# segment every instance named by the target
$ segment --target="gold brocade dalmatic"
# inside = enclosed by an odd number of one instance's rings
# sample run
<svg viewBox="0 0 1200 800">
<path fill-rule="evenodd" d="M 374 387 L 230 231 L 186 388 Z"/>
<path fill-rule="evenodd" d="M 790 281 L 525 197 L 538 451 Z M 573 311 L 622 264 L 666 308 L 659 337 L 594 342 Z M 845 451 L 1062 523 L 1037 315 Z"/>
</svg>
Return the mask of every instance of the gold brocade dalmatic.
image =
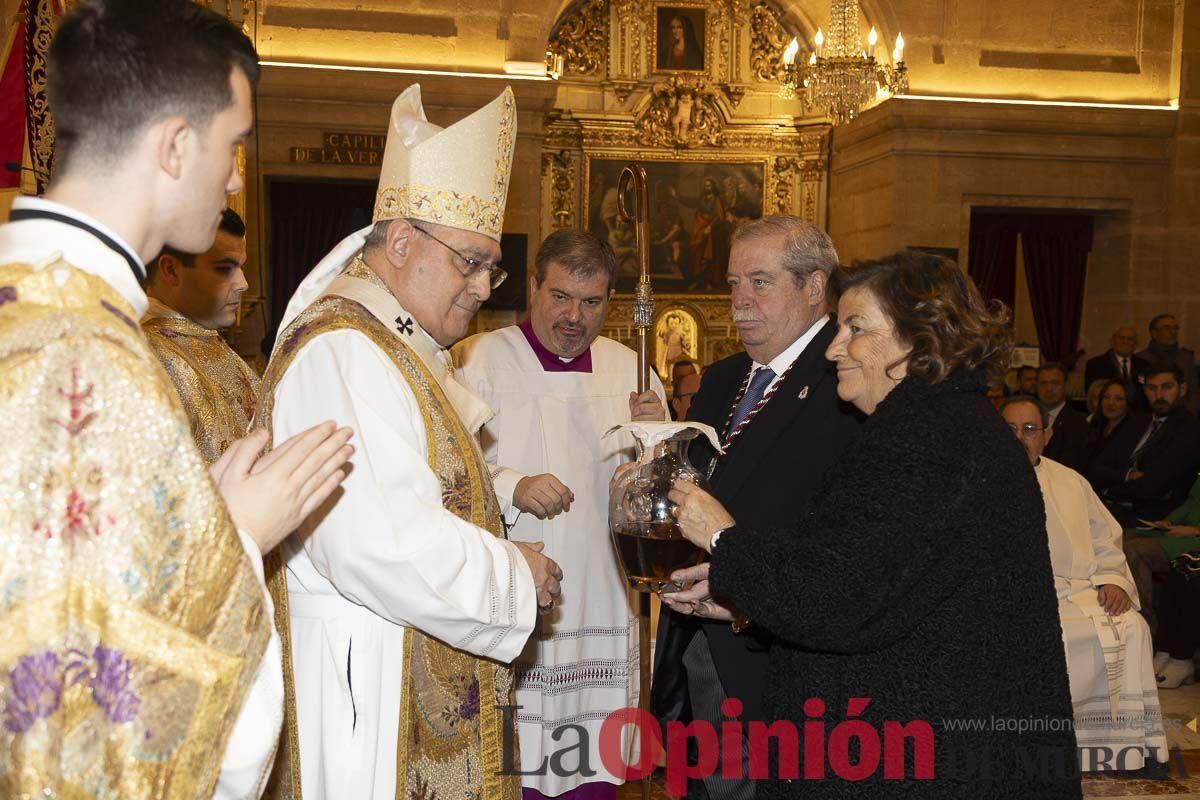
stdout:
<svg viewBox="0 0 1200 800">
<path fill-rule="evenodd" d="M 498 706 L 512 706 L 514 683 L 511 667 L 453 648 L 411 627 L 404 635 L 404 663 L 396 665 L 401 692 L 395 797 L 399 800 L 419 798 L 473 798 L 477 800 L 518 800 L 521 792 L 517 775 L 501 775 L 504 720 Z M 361 332 L 388 355 L 413 391 L 421 408 L 428 441 L 427 461 L 442 483 L 443 504 L 455 515 L 500 537 L 500 511 L 489 473 L 474 438 L 469 434 L 438 384 L 416 353 L 356 301 L 330 296 L 317 300 L 283 333 L 264 378 L 256 426 L 271 425 L 275 389 L 298 351 L 319 335 L 346 328 Z M 270 796 L 300 800 L 300 768 L 286 583 L 278 548 L 267 560 L 268 583 L 275 603 L 276 622 L 283 644 L 287 702 L 282 745 L 268 792 Z M 518 763 L 515 752 L 509 755 L 513 764 Z"/>
<path fill-rule="evenodd" d="M 173 389 L 144 340 L 125 300 L 101 279 L 61 262 L 34 270 L 24 265 L 0 265 L 0 430 L 6 431 L 0 486 L 0 797 L 211 798 L 229 737 L 270 636 L 262 591 L 233 525 L 193 443 Z"/>
<path fill-rule="evenodd" d="M 216 461 L 232 442 L 246 435 L 256 406 L 260 380 L 248 364 L 227 345 L 218 333 L 181 316 L 149 316 L 142 321 L 142 327 L 151 348 L 159 359 L 175 387 L 190 422 L 192 435 L 203 457 L 210 463 Z"/>
</svg>

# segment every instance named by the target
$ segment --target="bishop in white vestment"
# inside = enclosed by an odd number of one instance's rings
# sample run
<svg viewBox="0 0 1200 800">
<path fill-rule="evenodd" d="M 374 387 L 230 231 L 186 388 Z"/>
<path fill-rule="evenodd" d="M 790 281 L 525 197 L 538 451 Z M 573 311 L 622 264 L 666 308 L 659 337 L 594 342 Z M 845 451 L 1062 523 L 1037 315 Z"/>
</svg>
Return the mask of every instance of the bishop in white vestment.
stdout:
<svg viewBox="0 0 1200 800">
<path fill-rule="evenodd" d="M 547 239 L 538 253 L 530 286 L 531 316 L 519 325 L 471 337 L 453 348 L 463 381 L 486 401 L 496 414 L 482 429 L 485 458 L 496 467 L 495 481 L 499 498 L 514 505 L 508 516 L 513 540 L 545 543 L 545 552 L 561 565 L 569 580 L 552 614 L 545 618 L 518 662 L 517 705 L 526 800 L 555 797 L 591 783 L 585 797 L 594 800 L 624 781 L 606 770 L 599 756 L 600 729 L 608 713 L 637 705 L 639 692 L 637 606 L 618 562 L 608 530 L 608 485 L 616 467 L 634 458 L 634 440 L 626 433 L 604 436 L 609 429 L 632 418 L 663 421 L 663 388 L 656 375 L 652 377 L 653 396 L 636 397 L 637 355 L 626 346 L 600 335 L 616 264 L 606 246 L 588 233 L 563 229 Z M 522 506 L 518 485 L 551 475 L 570 491 L 569 508 L 557 514 L 517 513 Z M 578 745 L 583 738 L 587 746 L 565 758 L 554 759 L 554 754 Z M 625 758 L 632 758 L 634 744 L 631 727 L 624 738 Z"/>
<path fill-rule="evenodd" d="M 272 591 L 287 605 L 289 722 L 272 791 L 309 800 L 442 798 L 517 800 L 518 780 L 500 768 L 520 764 L 502 730 L 513 684 L 509 664 L 523 649 L 537 617 L 535 576 L 521 548 L 501 536 L 500 513 L 475 435 L 491 411 L 454 378 L 445 339 L 460 337 L 499 268 L 483 256 L 499 239 L 514 141 L 516 110 L 511 90 L 445 131 L 425 121 L 418 86 L 412 86 L 394 104 L 373 226 L 348 238 L 311 272 L 290 302 L 264 383 L 256 423 L 271 426 L 275 442 L 319 419 L 334 418 L 354 427 L 357 449 L 342 492 L 283 545 L 283 570 L 273 573 Z"/>
<path fill-rule="evenodd" d="M 1040 455 L 1042 444 L 1052 432 L 1044 429 L 1041 409 L 1027 399 L 1011 401 L 1003 407 L 1004 417 L 1017 432 L 1031 457 L 1044 499 L 1048 537 L 1067 659 L 1076 734 L 1083 770 L 1140 770 L 1148 760 L 1166 762 L 1168 752 L 1157 691 L 1149 626 L 1138 612 L 1138 594 L 1121 547 L 1122 529 L 1095 494 L 1085 478 L 1072 469 Z"/>
</svg>

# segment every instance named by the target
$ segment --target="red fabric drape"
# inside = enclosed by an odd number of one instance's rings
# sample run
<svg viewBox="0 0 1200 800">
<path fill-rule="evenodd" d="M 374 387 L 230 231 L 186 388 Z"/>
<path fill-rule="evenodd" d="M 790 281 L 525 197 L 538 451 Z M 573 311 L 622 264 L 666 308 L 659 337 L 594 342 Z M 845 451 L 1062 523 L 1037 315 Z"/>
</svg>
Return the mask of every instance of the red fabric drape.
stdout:
<svg viewBox="0 0 1200 800">
<path fill-rule="evenodd" d="M 1041 351 L 1044 358 L 1050 361 L 1069 361 L 1077 348 L 1081 323 L 1087 262 L 1092 243 L 1093 225 L 1091 216 L 1067 215 L 1025 215 L 1020 221 L 1020 229 L 1025 269 Z"/>
<path fill-rule="evenodd" d="M 985 300 L 999 300 L 1011 309 L 1015 301 L 1015 289 L 1017 229 L 1012 223 L 1011 215 L 972 213 L 970 227 L 970 245 L 968 261 L 968 273 L 983 296 Z"/>
<path fill-rule="evenodd" d="M 23 6 L 0 77 L 0 107 L 5 108 L 5 113 L 0 115 L 0 164 L 12 163 L 22 164 L 26 127 L 25 35 L 25 14 Z M 0 188 L 14 188 L 20 186 L 21 173 L 0 169 Z"/>
<path fill-rule="evenodd" d="M 986 299 L 998 299 L 1011 306 L 1015 300 L 1016 248 L 1019 234 L 1025 265 L 1025 272 L 1043 360 L 1070 362 L 1076 352 L 1081 322 L 1087 261 L 1092 242 L 1093 220 L 1087 215 L 993 211 L 973 211 L 971 219 L 968 273 Z"/>
</svg>

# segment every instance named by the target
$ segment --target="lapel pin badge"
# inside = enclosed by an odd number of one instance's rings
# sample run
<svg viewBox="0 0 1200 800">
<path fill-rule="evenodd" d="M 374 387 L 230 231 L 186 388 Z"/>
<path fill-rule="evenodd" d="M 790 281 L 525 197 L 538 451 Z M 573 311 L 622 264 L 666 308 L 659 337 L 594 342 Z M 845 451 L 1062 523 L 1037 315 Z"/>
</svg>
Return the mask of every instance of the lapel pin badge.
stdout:
<svg viewBox="0 0 1200 800">
<path fill-rule="evenodd" d="M 798 395 L 798 399 L 803 400 L 807 398 L 809 392 L 809 388 L 806 384 L 801 390 Z"/>
</svg>

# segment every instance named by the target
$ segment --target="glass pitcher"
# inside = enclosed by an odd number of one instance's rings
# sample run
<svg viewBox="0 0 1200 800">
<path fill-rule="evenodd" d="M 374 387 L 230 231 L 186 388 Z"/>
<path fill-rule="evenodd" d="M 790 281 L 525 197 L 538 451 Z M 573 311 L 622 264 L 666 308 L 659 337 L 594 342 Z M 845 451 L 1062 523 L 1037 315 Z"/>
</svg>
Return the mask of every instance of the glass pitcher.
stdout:
<svg viewBox="0 0 1200 800">
<path fill-rule="evenodd" d="M 684 537 L 677 524 L 678 507 L 668 499 L 668 493 L 676 479 L 689 481 L 708 491 L 709 487 L 704 476 L 692 467 L 686 456 L 687 446 L 700 432 L 693 429 L 683 429 L 654 444 L 648 454 L 642 437 L 637 430 L 632 431 L 638 442 L 639 459 L 636 467 L 626 471 L 611 486 L 609 513 L 610 532 L 623 569 L 631 587 L 640 592 L 671 592 L 688 588 L 690 583 L 671 581 L 672 571 L 700 564 L 705 554 Z"/>
</svg>

